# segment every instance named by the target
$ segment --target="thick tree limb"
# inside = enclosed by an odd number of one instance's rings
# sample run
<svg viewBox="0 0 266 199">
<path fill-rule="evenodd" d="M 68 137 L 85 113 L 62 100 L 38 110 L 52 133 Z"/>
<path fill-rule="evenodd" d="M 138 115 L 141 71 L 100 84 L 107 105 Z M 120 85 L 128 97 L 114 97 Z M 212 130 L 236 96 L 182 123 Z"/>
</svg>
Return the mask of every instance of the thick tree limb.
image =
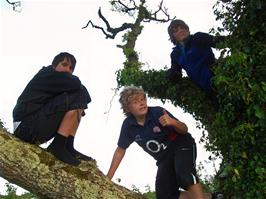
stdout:
<svg viewBox="0 0 266 199">
<path fill-rule="evenodd" d="M 190 113 L 197 120 L 201 121 L 205 125 L 205 129 L 209 131 L 209 125 L 214 121 L 216 112 L 217 114 L 217 102 L 215 96 L 210 97 L 190 80 L 189 77 L 177 78 L 175 82 L 169 81 L 166 75 L 166 70 L 147 70 L 145 71 L 141 70 L 137 70 L 133 68 L 125 68 L 118 71 L 117 76 L 118 87 L 133 85 L 140 86 L 147 92 L 149 96 L 156 99 L 160 99 L 163 101 L 170 100 L 173 105 L 181 107 L 185 112 Z M 191 97 L 191 92 L 194 96 L 196 97 Z"/>
<path fill-rule="evenodd" d="M 82 162 L 80 166 L 74 167 L 66 164 L 56 159 L 49 153 L 40 147 L 23 142 L 16 138 L 11 134 L 0 128 L 0 176 L 13 183 L 33 193 L 42 198 L 67 199 L 145 199 L 143 196 L 111 182 L 97 167 L 96 162 Z"/>
</svg>

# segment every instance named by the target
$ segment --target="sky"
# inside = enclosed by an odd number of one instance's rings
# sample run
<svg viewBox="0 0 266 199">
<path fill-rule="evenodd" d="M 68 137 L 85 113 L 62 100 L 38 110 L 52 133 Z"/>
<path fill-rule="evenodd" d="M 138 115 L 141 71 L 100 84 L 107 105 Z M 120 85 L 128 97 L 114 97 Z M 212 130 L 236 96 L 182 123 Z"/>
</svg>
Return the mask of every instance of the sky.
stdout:
<svg viewBox="0 0 266 199">
<path fill-rule="evenodd" d="M 106 39 L 104 35 L 98 30 L 91 28 L 81 29 L 90 20 L 99 25 L 103 25 L 97 14 L 99 6 L 112 27 L 119 27 L 124 21 L 133 22 L 133 19 L 110 11 L 111 7 L 107 0 L 22 0 L 22 12 L 14 12 L 9 4 L 2 0 L 0 4 L 0 65 L 1 69 L 0 86 L 1 95 L 0 100 L 0 117 L 9 131 L 13 133 L 12 111 L 18 97 L 30 79 L 38 72 L 41 67 L 50 65 L 54 56 L 61 52 L 66 51 L 71 53 L 77 58 L 77 64 L 74 72 L 88 89 L 92 99 L 86 111 L 86 115 L 81 121 L 75 140 L 75 148 L 81 152 L 96 159 L 99 168 L 105 175 L 109 168 L 113 153 L 117 146 L 117 141 L 124 117 L 118 101 L 119 96 L 114 91 L 117 85 L 116 80 L 116 71 L 122 68 L 125 57 L 120 49 L 115 46 L 122 43 L 122 33 L 118 34 L 114 40 Z M 170 22 L 164 24 L 152 22 L 143 24 L 144 28 L 136 43 L 136 49 L 139 53 L 140 61 L 151 69 L 159 69 L 170 66 L 170 53 L 173 46 L 168 39 L 167 28 Z M 143 191 L 148 184 L 153 191 L 156 172 L 155 160 L 147 154 L 136 144 L 132 144 L 128 150 L 114 177 L 113 181 L 129 188 L 134 185 Z M 190 27 L 190 32 L 194 33 L 198 31 L 207 32 L 217 24 L 212 8 L 216 1 L 212 0 L 164 0 L 164 6 L 168 8 L 169 14 L 185 21 Z M 198 144 L 198 156 L 197 163 L 202 162 L 206 169 L 202 174 L 212 174 L 214 170 L 212 164 L 205 163 L 210 155 L 199 142 L 203 129 L 196 129 L 197 123 L 190 114 L 186 113 L 179 107 L 175 107 L 168 102 L 163 105 L 160 100 L 148 98 L 148 106 L 163 106 L 180 120 L 186 123 L 190 132 Z M 159 0 L 147 0 L 148 9 L 156 10 Z M 0 183 L 0 194 L 6 181 L 2 179 Z M 44 149 L 48 145 L 43 145 Z M 121 178 L 121 182 L 116 181 Z"/>
</svg>

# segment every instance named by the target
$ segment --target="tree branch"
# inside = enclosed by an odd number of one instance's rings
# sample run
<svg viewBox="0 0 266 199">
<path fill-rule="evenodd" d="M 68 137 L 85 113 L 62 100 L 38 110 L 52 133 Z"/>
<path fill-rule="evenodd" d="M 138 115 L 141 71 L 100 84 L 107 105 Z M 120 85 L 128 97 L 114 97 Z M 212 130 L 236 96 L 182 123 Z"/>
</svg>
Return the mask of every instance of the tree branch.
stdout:
<svg viewBox="0 0 266 199">
<path fill-rule="evenodd" d="M 61 198 L 68 199 L 98 199 L 102 198 L 115 199 L 144 199 L 145 197 L 129 190 L 110 181 L 97 167 L 96 162 L 87 162 L 83 161 L 78 167 L 68 165 L 56 159 L 49 153 L 37 146 L 26 143 L 16 138 L 11 134 L 0 127 L 0 176 L 13 183 L 33 193 L 42 198 L 55 199 Z"/>
<path fill-rule="evenodd" d="M 82 29 L 88 28 L 87 27 L 91 24 L 92 28 L 100 29 L 106 37 L 106 39 L 111 38 L 109 39 L 114 39 L 117 34 L 127 29 L 131 29 L 130 33 L 131 32 L 139 33 L 135 35 L 138 36 L 140 33 L 141 27 L 140 29 L 141 22 L 148 22 L 152 21 L 163 22 L 161 23 L 167 22 L 172 19 L 168 13 L 168 12 L 167 8 L 163 7 L 163 0 L 160 3 L 157 11 L 153 12 L 153 13 L 148 11 L 146 7 L 143 5 L 147 2 L 145 0 L 141 0 L 140 5 L 136 5 L 135 1 L 133 0 L 129 0 L 129 3 L 133 4 L 133 7 L 130 7 L 119 0 L 113 0 L 115 1 L 111 1 L 112 6 L 114 7 L 115 11 L 133 16 L 132 11 L 138 11 L 138 13 L 134 24 L 132 23 L 123 23 L 120 27 L 116 28 L 112 28 L 110 25 L 109 21 L 105 18 L 101 12 L 101 8 L 99 8 L 98 13 L 99 18 L 105 23 L 106 27 L 106 28 L 96 25 L 90 20 L 88 22 Z M 166 18 L 157 18 L 161 11 L 165 17 Z"/>
<path fill-rule="evenodd" d="M 20 11 L 21 7 L 21 1 L 18 1 L 12 2 L 8 0 L 6 0 L 7 3 L 11 5 L 12 5 L 14 11 L 20 12 L 21 10 Z"/>
<path fill-rule="evenodd" d="M 137 6 L 134 0 L 131 0 L 128 2 L 133 4 L 133 7 L 130 7 L 126 5 L 119 0 L 115 1 L 117 0 L 113 0 L 111 3 L 117 11 L 125 13 L 130 13 L 132 11 L 136 11 L 137 7 Z"/>
<path fill-rule="evenodd" d="M 124 31 L 125 30 L 133 27 L 133 24 L 129 23 L 125 23 L 121 26 L 117 28 L 112 28 L 109 23 L 106 19 L 102 14 L 101 12 L 101 8 L 99 8 L 98 13 L 99 17 L 104 21 L 106 25 L 106 29 L 107 31 L 104 30 L 104 28 L 93 24 L 91 20 L 88 22 L 86 26 L 82 27 L 82 29 L 87 28 L 89 24 L 91 24 L 93 28 L 99 29 L 103 32 L 106 37 L 106 39 L 111 38 L 109 39 L 114 39 L 116 35 L 120 32 Z"/>
<path fill-rule="evenodd" d="M 168 12 L 168 9 L 165 7 L 163 7 L 163 0 L 162 0 L 159 5 L 158 8 L 158 10 L 152 13 L 150 13 L 149 17 L 145 18 L 144 21 L 145 22 L 155 21 L 165 23 L 163 22 L 167 22 L 176 18 L 177 17 L 171 18 Z M 161 11 L 166 18 L 162 18 L 160 19 L 157 14 L 160 14 Z"/>
</svg>

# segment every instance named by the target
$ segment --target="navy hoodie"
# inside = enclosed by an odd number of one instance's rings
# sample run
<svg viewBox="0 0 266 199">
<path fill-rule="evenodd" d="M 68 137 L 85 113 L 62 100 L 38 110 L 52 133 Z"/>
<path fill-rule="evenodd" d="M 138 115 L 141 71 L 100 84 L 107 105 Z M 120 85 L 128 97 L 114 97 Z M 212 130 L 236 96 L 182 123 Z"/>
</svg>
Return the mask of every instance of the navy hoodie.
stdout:
<svg viewBox="0 0 266 199">
<path fill-rule="evenodd" d="M 27 85 L 18 99 L 13 111 L 13 117 L 14 121 L 20 121 L 27 116 L 30 115 L 38 110 L 42 107 L 52 98 L 63 93 L 69 93 L 77 91 L 84 87 L 78 77 L 69 73 L 65 72 L 61 72 L 55 71 L 52 66 L 48 66 L 42 68 L 31 80 Z M 87 92 L 88 98 L 88 104 L 91 100 L 89 94 Z"/>
<path fill-rule="evenodd" d="M 173 49 L 171 56 L 171 60 L 172 66 L 180 72 L 183 67 L 189 77 L 192 81 L 203 89 L 207 91 L 212 90 L 211 79 L 213 77 L 213 73 L 210 68 L 210 64 L 211 65 L 215 63 L 215 59 L 214 55 L 212 51 L 212 47 L 215 47 L 217 42 L 221 41 L 224 37 L 215 37 L 206 33 L 198 32 L 193 35 L 190 35 L 185 42 L 184 45 L 178 43 Z"/>
</svg>

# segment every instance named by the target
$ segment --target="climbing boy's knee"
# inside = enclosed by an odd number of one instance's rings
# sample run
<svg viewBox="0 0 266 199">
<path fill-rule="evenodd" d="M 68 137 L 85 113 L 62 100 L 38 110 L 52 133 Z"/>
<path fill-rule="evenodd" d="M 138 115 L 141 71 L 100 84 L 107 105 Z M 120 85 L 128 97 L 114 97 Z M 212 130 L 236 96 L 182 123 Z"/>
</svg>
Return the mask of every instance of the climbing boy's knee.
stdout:
<svg viewBox="0 0 266 199">
<path fill-rule="evenodd" d="M 182 188 L 187 189 L 188 189 L 189 186 L 199 183 L 199 180 L 197 176 L 191 173 L 181 172 L 177 174 L 177 178 L 180 183 Z"/>
</svg>

